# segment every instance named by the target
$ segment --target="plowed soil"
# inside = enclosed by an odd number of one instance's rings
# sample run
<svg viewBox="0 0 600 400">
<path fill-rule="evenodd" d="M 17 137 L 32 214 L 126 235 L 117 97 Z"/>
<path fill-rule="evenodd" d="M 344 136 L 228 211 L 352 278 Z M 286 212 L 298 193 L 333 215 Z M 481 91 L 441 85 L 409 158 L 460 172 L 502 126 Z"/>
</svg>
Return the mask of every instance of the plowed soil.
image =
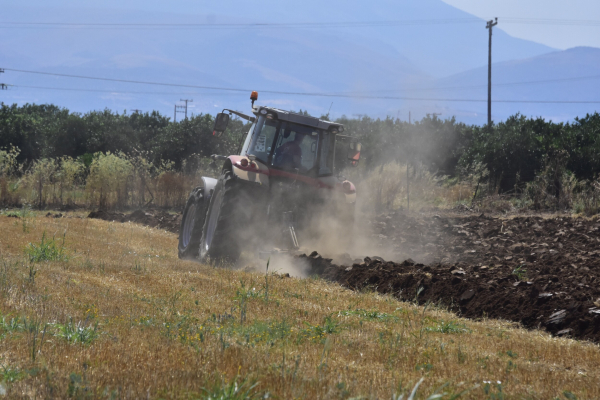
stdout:
<svg viewBox="0 0 600 400">
<path fill-rule="evenodd" d="M 126 222 L 133 222 L 148 226 L 155 228 L 161 229 L 178 234 L 179 232 L 181 221 L 181 214 L 169 214 L 168 212 L 161 210 L 137 210 L 129 214 L 105 211 L 100 210 L 92 212 L 87 217 L 109 221 Z"/>
<path fill-rule="evenodd" d="M 545 329 L 554 334 L 600 342 L 600 222 L 594 220 L 574 219 L 569 217 L 545 218 L 540 217 L 496 218 L 483 215 L 473 216 L 409 216 L 399 213 L 380 216 L 371 222 L 372 234 L 375 243 L 372 256 L 357 264 L 348 255 L 334 260 L 323 258 L 316 253 L 298 256 L 309 261 L 314 273 L 353 289 L 369 288 L 384 293 L 390 293 L 405 300 L 440 303 L 466 317 L 475 318 L 489 317 L 521 322 L 525 327 Z M 379 252 L 390 254 L 397 262 L 387 261 L 374 255 Z"/>
</svg>

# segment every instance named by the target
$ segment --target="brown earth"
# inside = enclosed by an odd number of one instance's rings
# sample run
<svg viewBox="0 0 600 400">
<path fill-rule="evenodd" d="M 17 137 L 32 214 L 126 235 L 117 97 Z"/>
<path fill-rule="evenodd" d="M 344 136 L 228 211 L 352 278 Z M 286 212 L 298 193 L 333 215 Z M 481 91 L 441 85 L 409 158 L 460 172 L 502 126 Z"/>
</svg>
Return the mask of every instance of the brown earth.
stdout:
<svg viewBox="0 0 600 400">
<path fill-rule="evenodd" d="M 366 258 L 360 263 L 353 262 L 349 256 L 334 260 L 322 258 L 315 252 L 309 256 L 302 255 L 298 258 L 309 260 L 314 272 L 354 290 L 369 288 L 410 301 L 441 303 L 465 317 L 476 318 L 488 317 L 516 321 L 529 328 L 541 328 L 555 334 L 600 342 L 600 221 L 566 217 L 544 218 L 536 216 L 509 219 L 489 217 L 484 215 L 472 216 L 407 216 L 401 212 L 380 216 L 371 222 L 376 245 L 374 251 L 391 248 L 398 260 L 407 259 L 399 264 L 377 257 Z"/>
<path fill-rule="evenodd" d="M 116 212 L 104 211 L 92 211 L 88 216 L 88 218 L 102 219 L 107 221 L 128 222 L 132 222 L 141 224 L 155 228 L 161 229 L 178 234 L 179 232 L 181 221 L 181 214 L 171 214 L 163 210 L 137 210 L 129 214 L 125 214 Z"/>
</svg>

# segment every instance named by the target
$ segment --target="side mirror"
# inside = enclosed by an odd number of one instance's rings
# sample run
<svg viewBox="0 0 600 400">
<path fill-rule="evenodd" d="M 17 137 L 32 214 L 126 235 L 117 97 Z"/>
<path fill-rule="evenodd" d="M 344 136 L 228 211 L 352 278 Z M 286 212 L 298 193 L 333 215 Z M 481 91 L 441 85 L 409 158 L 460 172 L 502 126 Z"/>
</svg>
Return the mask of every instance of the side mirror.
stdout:
<svg viewBox="0 0 600 400">
<path fill-rule="evenodd" d="M 221 136 L 226 129 L 230 118 L 229 114 L 223 113 L 218 113 L 215 119 L 215 122 L 213 130 L 213 135 L 219 137 Z"/>
<path fill-rule="evenodd" d="M 362 144 L 359 142 L 350 141 L 349 146 L 347 157 L 351 162 L 351 166 L 357 166 L 360 158 L 360 153 L 362 148 Z"/>
</svg>

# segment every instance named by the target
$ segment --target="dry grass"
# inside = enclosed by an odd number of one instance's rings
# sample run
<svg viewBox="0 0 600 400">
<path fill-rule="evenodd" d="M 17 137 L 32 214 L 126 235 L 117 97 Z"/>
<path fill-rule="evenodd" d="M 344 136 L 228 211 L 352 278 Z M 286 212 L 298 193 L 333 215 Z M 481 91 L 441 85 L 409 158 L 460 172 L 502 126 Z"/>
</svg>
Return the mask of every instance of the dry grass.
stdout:
<svg viewBox="0 0 600 400">
<path fill-rule="evenodd" d="M 139 226 L 76 218 L 53 219 L 35 216 L 23 220 L 0 216 L 0 311 L 4 319 L 0 331 L 0 372 L 3 388 L 13 398 L 199 398 L 237 378 L 238 383 L 257 381 L 257 386 L 249 391 L 281 399 L 391 398 L 392 394 L 407 393 L 423 377 L 417 398 L 425 398 L 446 383 L 441 392 L 455 394 L 470 388 L 461 398 L 528 398 L 536 399 L 565 398 L 563 392 L 570 391 L 580 399 L 600 398 L 600 350 L 596 344 L 553 338 L 542 332 L 521 330 L 506 322 L 463 320 L 440 309 L 419 307 L 374 293 L 356 293 L 318 279 L 269 278 L 267 300 L 265 275 L 214 268 L 176 259 L 176 235 Z M 24 253 L 28 243 L 40 244 L 43 231 L 48 237 L 66 235 L 65 247 L 68 260 L 31 263 Z M 66 327 L 79 324 L 81 340 L 65 338 Z M 501 381 L 502 397 L 495 381 Z"/>
</svg>

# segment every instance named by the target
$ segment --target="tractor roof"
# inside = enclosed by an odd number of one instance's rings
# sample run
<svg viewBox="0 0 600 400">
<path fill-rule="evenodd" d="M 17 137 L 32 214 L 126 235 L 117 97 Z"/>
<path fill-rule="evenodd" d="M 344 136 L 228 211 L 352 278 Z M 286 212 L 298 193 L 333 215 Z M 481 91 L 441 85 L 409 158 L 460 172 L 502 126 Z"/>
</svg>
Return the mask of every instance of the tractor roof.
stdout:
<svg viewBox="0 0 600 400">
<path fill-rule="evenodd" d="M 277 109 L 277 108 L 261 106 L 253 106 L 253 113 L 258 116 L 263 115 L 272 115 L 273 119 L 276 119 L 308 126 L 315 128 L 326 130 L 335 129 L 339 132 L 343 132 L 343 125 L 335 122 L 328 121 L 313 117 L 300 114 L 294 112 Z"/>
</svg>

